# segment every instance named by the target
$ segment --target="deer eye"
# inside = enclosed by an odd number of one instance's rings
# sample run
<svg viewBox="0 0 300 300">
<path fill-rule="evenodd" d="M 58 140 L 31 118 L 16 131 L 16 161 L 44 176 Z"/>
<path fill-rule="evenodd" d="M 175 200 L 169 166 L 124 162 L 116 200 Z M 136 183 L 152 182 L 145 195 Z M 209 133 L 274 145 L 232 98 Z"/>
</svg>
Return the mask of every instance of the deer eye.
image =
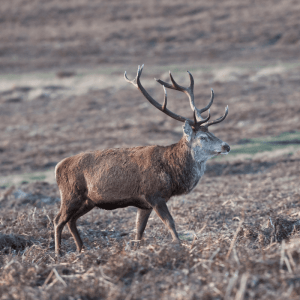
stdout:
<svg viewBox="0 0 300 300">
<path fill-rule="evenodd" d="M 207 141 L 207 137 L 203 136 L 202 135 L 201 140 L 206 141 Z"/>
</svg>

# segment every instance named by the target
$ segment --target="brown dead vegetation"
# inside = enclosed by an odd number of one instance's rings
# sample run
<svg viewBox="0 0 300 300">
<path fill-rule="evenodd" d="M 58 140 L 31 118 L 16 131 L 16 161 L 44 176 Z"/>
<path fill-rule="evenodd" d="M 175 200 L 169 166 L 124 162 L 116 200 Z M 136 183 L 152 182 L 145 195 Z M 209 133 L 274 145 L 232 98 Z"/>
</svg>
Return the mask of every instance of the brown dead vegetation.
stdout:
<svg viewBox="0 0 300 300">
<path fill-rule="evenodd" d="M 300 293 L 300 283 L 298 282 L 300 257 L 299 242 L 299 214 L 300 198 L 299 181 L 299 161 L 274 165 L 262 173 L 238 175 L 216 176 L 205 176 L 194 192 L 187 196 L 175 197 L 169 204 L 170 211 L 174 217 L 180 237 L 184 241 L 181 248 L 169 244 L 170 238 L 169 233 L 158 217 L 152 214 L 147 226 L 144 239 L 140 242 L 134 242 L 135 208 L 128 208 L 110 212 L 103 210 L 93 211 L 78 221 L 78 226 L 85 244 L 84 252 L 78 256 L 74 241 L 67 229 L 63 233 L 63 245 L 64 257 L 57 260 L 54 253 L 54 230 L 52 221 L 60 203 L 44 203 L 40 209 L 28 203 L 18 204 L 22 199 L 16 197 L 17 188 L 8 196 L 9 201 L 2 205 L 1 228 L 2 234 L 23 236 L 33 244 L 23 249 L 6 248 L 1 250 L 1 292 L 5 299 L 18 299 L 21 291 L 25 291 L 26 299 L 45 299 L 49 298 L 60 299 L 69 296 L 79 299 L 97 299 L 101 298 L 118 299 L 152 299 L 156 294 L 162 299 L 232 299 L 239 293 L 244 293 L 245 299 L 296 299 Z M 25 184 L 18 188 L 33 194 L 38 185 Z M 56 186 L 43 183 L 45 194 Z M 40 189 L 40 198 L 46 197 Z"/>
</svg>

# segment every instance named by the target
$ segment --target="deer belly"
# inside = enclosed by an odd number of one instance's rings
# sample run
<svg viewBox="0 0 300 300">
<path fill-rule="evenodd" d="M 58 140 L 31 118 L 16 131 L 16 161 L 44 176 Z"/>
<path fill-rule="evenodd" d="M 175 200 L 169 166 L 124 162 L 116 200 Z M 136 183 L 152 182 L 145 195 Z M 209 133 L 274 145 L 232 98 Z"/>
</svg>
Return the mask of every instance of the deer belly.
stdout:
<svg viewBox="0 0 300 300">
<path fill-rule="evenodd" d="M 150 207 L 145 198 L 146 197 L 141 196 L 141 181 L 139 176 L 115 176 L 113 179 L 108 173 L 108 176 L 101 176 L 96 180 L 92 181 L 87 179 L 87 195 L 89 199 L 95 203 L 95 205 L 101 208 L 110 210 L 123 207 L 132 206 L 138 207 L 144 209 L 148 209 Z"/>
<path fill-rule="evenodd" d="M 97 203 L 96 206 L 103 209 L 109 210 L 113 210 L 118 208 L 122 208 L 126 207 L 131 206 L 137 207 L 143 209 L 150 209 L 151 207 L 150 205 L 141 198 L 130 198 L 128 199 L 118 199 L 103 201 L 103 200 Z"/>
<path fill-rule="evenodd" d="M 113 210 L 118 208 L 122 208 L 130 206 L 134 206 L 143 209 L 147 209 L 152 208 L 143 196 L 127 196 L 123 194 L 123 195 L 119 192 L 114 193 L 108 192 L 110 193 L 106 193 L 102 191 L 102 193 L 90 191 L 88 194 L 88 198 L 93 202 L 94 202 L 97 207 L 108 210 Z"/>
</svg>

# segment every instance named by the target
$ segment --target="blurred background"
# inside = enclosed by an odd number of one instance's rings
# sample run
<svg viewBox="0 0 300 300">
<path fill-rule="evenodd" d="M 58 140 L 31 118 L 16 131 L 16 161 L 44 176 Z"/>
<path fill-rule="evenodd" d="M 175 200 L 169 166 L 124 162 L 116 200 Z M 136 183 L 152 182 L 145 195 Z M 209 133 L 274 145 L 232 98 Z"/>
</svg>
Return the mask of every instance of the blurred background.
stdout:
<svg viewBox="0 0 300 300">
<path fill-rule="evenodd" d="M 285 1 L 271 0 L 262 2 L 260 1 L 246 0 L 242 2 L 236 0 L 222 1 L 189 1 L 185 3 L 181 1 L 123 1 L 119 0 L 107 1 L 82 0 L 74 1 L 41 1 L 12 0 L 14 1 L 3 1 L 1 5 L 1 71 L 17 72 L 59 67 L 82 68 L 91 68 L 100 67 L 104 64 L 111 66 L 117 64 L 134 65 L 144 63 L 151 65 L 188 64 L 199 66 L 203 63 L 234 63 L 238 62 L 251 63 L 268 63 L 280 61 L 298 59 L 300 34 L 299 15 L 299 2 L 290 0 Z"/>
<path fill-rule="evenodd" d="M 123 1 L 119 0 L 101 1 L 85 0 L 71 1 L 13 0 L 2 2 L 0 8 L 0 158 L 2 186 L 11 181 L 10 175 L 43 172 L 32 177 L 53 180 L 53 168 L 62 158 L 84 151 L 113 147 L 158 144 L 165 145 L 179 141 L 182 134 L 181 124 L 169 118 L 151 106 L 135 88 L 123 79 L 124 70 L 133 79 L 139 64 L 145 64 L 142 83 L 156 100 L 162 102 L 163 92 L 160 85 L 153 81 L 154 77 L 169 80 L 167 71 L 171 70 L 177 82 L 183 85 L 189 85 L 187 70 L 191 71 L 195 79 L 196 106 L 204 107 L 210 99 L 210 87 L 215 90 L 215 102 L 211 109 L 213 119 L 224 113 L 225 106 L 229 104 L 229 114 L 226 121 L 210 129 L 219 137 L 234 146 L 232 154 L 246 154 L 252 158 L 262 147 L 260 139 L 272 138 L 281 134 L 289 134 L 289 140 L 294 139 L 293 146 L 297 147 L 300 105 L 300 62 L 299 58 L 300 40 L 300 2 L 291 0 L 282 1 L 272 0 L 263 2 L 250 0 L 208 1 Z M 168 107 L 176 113 L 191 117 L 192 113 L 185 95 L 178 92 L 168 91 Z M 278 149 L 286 153 L 295 153 L 290 144 L 273 144 L 264 145 L 264 151 Z M 287 145 L 291 148 L 283 151 Z"/>
</svg>

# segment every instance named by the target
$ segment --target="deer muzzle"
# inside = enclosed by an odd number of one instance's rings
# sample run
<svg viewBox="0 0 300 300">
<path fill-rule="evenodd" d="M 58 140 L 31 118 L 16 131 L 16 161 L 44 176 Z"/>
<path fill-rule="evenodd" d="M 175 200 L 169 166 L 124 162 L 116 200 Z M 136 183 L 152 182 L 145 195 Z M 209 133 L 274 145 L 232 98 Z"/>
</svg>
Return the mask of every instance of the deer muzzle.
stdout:
<svg viewBox="0 0 300 300">
<path fill-rule="evenodd" d="M 227 143 L 223 143 L 221 147 L 222 151 L 221 154 L 228 154 L 230 151 L 230 147 Z"/>
</svg>

